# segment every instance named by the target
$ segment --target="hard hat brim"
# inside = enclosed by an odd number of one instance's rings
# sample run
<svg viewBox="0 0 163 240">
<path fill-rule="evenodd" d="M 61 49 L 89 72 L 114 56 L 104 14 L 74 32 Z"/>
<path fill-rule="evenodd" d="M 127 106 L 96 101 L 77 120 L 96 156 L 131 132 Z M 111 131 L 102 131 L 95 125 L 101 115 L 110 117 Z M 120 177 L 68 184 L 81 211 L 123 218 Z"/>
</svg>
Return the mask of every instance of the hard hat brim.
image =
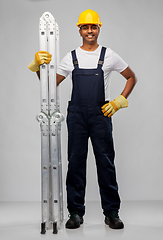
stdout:
<svg viewBox="0 0 163 240">
<path fill-rule="evenodd" d="M 79 28 L 83 25 L 89 25 L 87 24 L 95 25 L 99 25 L 100 28 L 102 25 L 102 23 L 98 24 L 100 23 L 95 23 L 89 22 L 91 23 L 79 23 L 81 24 L 77 23 L 76 24 L 78 28 L 79 26 Z"/>
</svg>

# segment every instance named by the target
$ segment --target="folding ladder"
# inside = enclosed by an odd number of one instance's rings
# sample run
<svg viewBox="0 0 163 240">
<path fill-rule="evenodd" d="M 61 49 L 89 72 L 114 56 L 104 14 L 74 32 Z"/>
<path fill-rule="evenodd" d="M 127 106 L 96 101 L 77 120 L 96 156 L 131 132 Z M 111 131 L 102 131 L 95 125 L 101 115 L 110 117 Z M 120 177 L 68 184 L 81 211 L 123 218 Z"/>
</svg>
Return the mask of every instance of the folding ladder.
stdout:
<svg viewBox="0 0 163 240">
<path fill-rule="evenodd" d="M 59 98 L 59 88 L 56 83 L 56 69 L 59 62 L 59 32 L 58 25 L 50 12 L 44 12 L 40 19 L 39 29 L 40 51 L 48 51 L 52 56 L 52 61 L 48 64 L 44 64 L 40 66 L 40 89 L 41 107 L 41 111 L 37 118 L 40 124 L 41 132 L 41 205 L 42 213 L 41 234 L 45 234 L 47 229 L 53 229 L 53 234 L 57 233 L 63 220 L 63 200 L 62 177 L 61 148 L 61 123 L 64 119 L 63 114 L 60 113 Z"/>
</svg>

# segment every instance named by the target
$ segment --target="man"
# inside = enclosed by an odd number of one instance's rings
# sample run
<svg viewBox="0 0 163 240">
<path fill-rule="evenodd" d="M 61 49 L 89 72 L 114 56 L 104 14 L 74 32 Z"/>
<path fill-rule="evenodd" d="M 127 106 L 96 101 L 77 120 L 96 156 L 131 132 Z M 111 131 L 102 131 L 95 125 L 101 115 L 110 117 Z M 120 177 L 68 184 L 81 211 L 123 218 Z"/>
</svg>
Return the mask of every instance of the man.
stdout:
<svg viewBox="0 0 163 240">
<path fill-rule="evenodd" d="M 124 61 L 111 49 L 100 46 L 97 41 L 102 24 L 98 13 L 89 9 L 80 14 L 77 25 L 84 44 L 65 56 L 58 67 L 57 74 L 57 84 L 60 84 L 69 74 L 72 79 L 73 85 L 71 100 L 69 103 L 67 120 L 68 130 L 68 168 L 66 184 L 67 188 L 67 206 L 70 214 L 65 228 L 78 228 L 84 222 L 83 217 L 85 213 L 85 208 L 84 204 L 86 181 L 86 163 L 88 147 L 88 139 L 91 139 L 97 166 L 98 182 L 100 190 L 101 202 L 105 218 L 105 222 L 110 228 L 117 229 L 123 229 L 124 225 L 118 214 L 120 207 L 120 198 L 118 192 L 118 186 L 116 181 L 116 177 L 114 161 L 114 149 L 112 135 L 112 127 L 111 116 L 120 109 L 128 106 L 127 98 L 131 92 L 136 82 L 136 78 L 134 73 Z M 125 86 L 120 96 L 110 102 L 109 87 L 109 79 L 111 71 L 118 71 L 127 81 Z M 35 60 L 28 66 L 32 71 L 36 71 L 39 76 L 39 65 L 43 63 L 49 63 L 51 59 L 51 55 L 46 52 L 37 52 Z"/>
</svg>

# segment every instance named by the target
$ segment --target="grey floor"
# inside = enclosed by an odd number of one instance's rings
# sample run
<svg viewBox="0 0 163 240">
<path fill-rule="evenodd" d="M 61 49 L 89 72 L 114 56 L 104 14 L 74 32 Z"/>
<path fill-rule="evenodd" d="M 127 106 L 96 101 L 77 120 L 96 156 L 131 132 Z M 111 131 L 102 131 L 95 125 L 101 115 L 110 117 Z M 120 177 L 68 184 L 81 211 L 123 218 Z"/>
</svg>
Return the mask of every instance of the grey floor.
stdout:
<svg viewBox="0 0 163 240">
<path fill-rule="evenodd" d="M 15 239 L 18 240 L 22 240 L 55 239 L 114 239 L 124 240 L 145 239 L 152 239 L 163 240 L 163 201 L 152 201 L 136 202 L 134 201 L 130 202 L 122 202 L 121 207 L 120 215 L 123 220 L 125 224 L 124 230 L 111 230 L 108 226 L 104 224 L 104 217 L 102 213 L 100 203 L 98 202 L 86 202 L 86 214 L 84 218 L 84 224 L 78 229 L 73 230 L 65 229 L 64 225 L 67 219 L 67 211 L 65 205 L 65 219 L 63 224 L 57 235 L 52 234 L 51 230 L 47 231 L 46 235 L 40 235 L 40 215 L 41 210 L 39 202 L 0 202 L 0 239 L 3 240 Z"/>
</svg>

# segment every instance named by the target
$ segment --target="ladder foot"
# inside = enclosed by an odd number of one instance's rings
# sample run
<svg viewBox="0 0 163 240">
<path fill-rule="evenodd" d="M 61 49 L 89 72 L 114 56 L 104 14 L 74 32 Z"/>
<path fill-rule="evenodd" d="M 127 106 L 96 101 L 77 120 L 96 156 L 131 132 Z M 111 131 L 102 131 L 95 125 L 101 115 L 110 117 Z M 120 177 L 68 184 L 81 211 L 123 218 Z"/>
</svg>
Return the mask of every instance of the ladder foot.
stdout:
<svg viewBox="0 0 163 240">
<path fill-rule="evenodd" d="M 57 223 L 55 221 L 53 224 L 53 234 L 57 234 L 58 232 L 57 227 Z"/>
<path fill-rule="evenodd" d="M 41 222 L 41 234 L 45 234 L 46 232 L 46 225 L 44 221 L 42 224 Z"/>
</svg>

